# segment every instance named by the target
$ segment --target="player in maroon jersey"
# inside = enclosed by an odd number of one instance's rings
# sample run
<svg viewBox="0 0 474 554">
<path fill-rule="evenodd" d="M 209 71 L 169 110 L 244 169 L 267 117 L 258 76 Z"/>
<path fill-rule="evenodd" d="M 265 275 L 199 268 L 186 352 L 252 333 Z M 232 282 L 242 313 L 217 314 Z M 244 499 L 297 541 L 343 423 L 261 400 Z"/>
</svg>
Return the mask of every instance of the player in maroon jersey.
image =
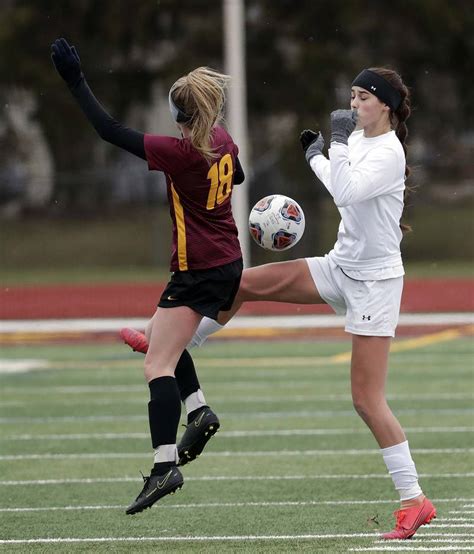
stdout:
<svg viewBox="0 0 474 554">
<path fill-rule="evenodd" d="M 154 451 L 154 465 L 138 497 L 127 509 L 127 514 L 137 513 L 149 507 L 162 497 L 182 487 L 183 478 L 178 466 L 197 456 L 209 438 L 219 428 L 219 420 L 205 402 L 190 355 L 185 349 L 204 315 L 215 319 L 220 310 L 230 309 L 239 286 L 242 270 L 242 256 L 231 206 L 232 185 L 241 183 L 245 177 L 238 159 L 238 148 L 226 130 L 218 125 L 224 105 L 226 85 L 229 77 L 208 68 L 200 67 L 177 80 L 169 92 L 170 111 L 181 133 L 181 138 L 146 134 L 124 127 L 107 113 L 93 95 L 83 75 L 78 54 L 63 38 L 52 43 L 52 62 L 101 138 L 130 152 L 146 161 L 150 170 L 163 171 L 166 176 L 168 197 L 173 228 L 173 243 L 171 263 L 172 276 L 160 299 L 157 309 L 147 328 L 148 348 L 145 359 L 145 376 L 149 385 L 151 398 L 148 407 L 151 438 Z M 181 411 L 181 398 L 185 404 L 188 415 L 188 427 L 180 443 L 179 456 L 176 444 L 177 432 Z"/>
</svg>

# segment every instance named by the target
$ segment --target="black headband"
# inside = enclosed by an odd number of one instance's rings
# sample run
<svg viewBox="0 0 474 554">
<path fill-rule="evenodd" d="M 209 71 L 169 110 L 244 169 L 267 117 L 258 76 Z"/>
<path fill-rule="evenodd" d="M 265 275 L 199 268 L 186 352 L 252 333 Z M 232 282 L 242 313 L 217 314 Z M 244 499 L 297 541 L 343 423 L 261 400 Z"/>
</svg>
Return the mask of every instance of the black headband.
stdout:
<svg viewBox="0 0 474 554">
<path fill-rule="evenodd" d="M 373 94 L 394 111 L 396 111 L 400 105 L 402 100 L 400 92 L 393 87 L 387 80 L 378 74 L 365 68 L 353 81 L 352 86 L 358 86 L 368 91 Z"/>
<path fill-rule="evenodd" d="M 192 115 L 185 113 L 183 109 L 178 106 L 173 100 L 172 95 L 173 87 L 169 93 L 169 104 L 170 110 L 174 120 L 179 123 L 187 123 L 192 119 Z"/>
</svg>

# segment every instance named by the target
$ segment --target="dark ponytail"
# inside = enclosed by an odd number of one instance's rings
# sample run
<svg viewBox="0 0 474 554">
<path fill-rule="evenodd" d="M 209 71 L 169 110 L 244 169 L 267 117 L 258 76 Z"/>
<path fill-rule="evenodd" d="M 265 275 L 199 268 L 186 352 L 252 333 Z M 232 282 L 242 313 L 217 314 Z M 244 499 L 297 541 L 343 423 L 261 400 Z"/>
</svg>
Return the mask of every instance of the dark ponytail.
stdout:
<svg viewBox="0 0 474 554">
<path fill-rule="evenodd" d="M 408 129 L 405 122 L 410 117 L 411 111 L 411 107 L 410 94 L 409 90 L 403 82 L 399 74 L 392 70 L 385 68 L 371 68 L 370 70 L 378 74 L 390 83 L 401 95 L 401 102 L 396 111 L 390 110 L 390 120 L 392 127 L 401 143 L 406 157 L 407 155 L 407 148 L 406 141 L 408 134 Z M 406 186 L 404 197 L 404 210 L 402 214 L 402 219 L 404 214 L 408 197 L 412 189 Z M 411 226 L 404 223 L 400 223 L 403 234 L 412 230 Z M 411 172 L 410 168 L 406 164 L 405 173 L 405 177 L 408 178 Z"/>
</svg>

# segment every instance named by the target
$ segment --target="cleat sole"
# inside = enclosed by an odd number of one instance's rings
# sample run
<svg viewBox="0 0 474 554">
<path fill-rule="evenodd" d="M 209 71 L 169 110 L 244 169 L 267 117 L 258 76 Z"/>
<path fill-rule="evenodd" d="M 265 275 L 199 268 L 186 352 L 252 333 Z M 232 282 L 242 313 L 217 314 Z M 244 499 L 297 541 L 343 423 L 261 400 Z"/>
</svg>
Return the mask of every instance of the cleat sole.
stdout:
<svg viewBox="0 0 474 554">
<path fill-rule="evenodd" d="M 213 422 L 206 428 L 200 438 L 195 443 L 188 447 L 184 452 L 178 450 L 179 459 L 178 466 L 183 466 L 199 457 L 207 443 L 217 432 L 219 430 L 220 424 L 217 422 Z"/>
</svg>

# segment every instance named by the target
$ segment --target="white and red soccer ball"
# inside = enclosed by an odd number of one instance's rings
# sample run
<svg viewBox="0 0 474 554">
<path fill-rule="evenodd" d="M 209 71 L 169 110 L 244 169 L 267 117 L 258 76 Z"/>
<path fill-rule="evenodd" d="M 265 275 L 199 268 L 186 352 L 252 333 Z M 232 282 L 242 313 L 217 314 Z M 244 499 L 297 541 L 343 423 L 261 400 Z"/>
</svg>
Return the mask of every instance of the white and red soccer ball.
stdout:
<svg viewBox="0 0 474 554">
<path fill-rule="evenodd" d="M 300 240 L 303 235 L 305 227 L 305 219 L 303 211 L 299 204 L 292 199 L 286 196 L 278 194 L 274 194 L 265 197 L 258 201 L 252 209 L 249 216 L 249 230 L 252 237 L 258 245 L 265 249 L 273 251 L 284 251 L 294 246 Z"/>
</svg>

